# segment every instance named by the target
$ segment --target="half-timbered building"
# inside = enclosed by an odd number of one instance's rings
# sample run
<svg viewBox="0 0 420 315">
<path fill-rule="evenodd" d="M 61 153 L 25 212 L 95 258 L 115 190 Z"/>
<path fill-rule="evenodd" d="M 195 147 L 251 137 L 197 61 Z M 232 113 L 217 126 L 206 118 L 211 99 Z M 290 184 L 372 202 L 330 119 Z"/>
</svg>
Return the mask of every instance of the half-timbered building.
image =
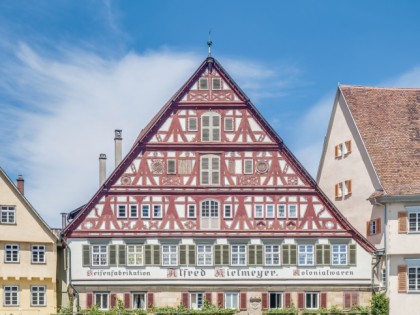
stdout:
<svg viewBox="0 0 420 315">
<path fill-rule="evenodd" d="M 180 304 L 193 308 L 201 308 L 205 299 L 218 306 L 259 314 L 262 309 L 287 307 L 293 304 L 301 308 L 313 309 L 335 305 L 349 307 L 353 304 L 367 304 L 371 295 L 373 246 L 353 228 L 321 191 L 315 182 L 248 98 L 217 61 L 209 55 L 191 77 L 141 132 L 129 152 L 86 205 L 71 214 L 71 221 L 64 231 L 64 240 L 70 250 L 69 283 L 81 308 L 96 304 L 103 309 L 111 308 L 119 297 L 128 308 L 145 308 L 153 306 L 176 306 Z"/>
</svg>

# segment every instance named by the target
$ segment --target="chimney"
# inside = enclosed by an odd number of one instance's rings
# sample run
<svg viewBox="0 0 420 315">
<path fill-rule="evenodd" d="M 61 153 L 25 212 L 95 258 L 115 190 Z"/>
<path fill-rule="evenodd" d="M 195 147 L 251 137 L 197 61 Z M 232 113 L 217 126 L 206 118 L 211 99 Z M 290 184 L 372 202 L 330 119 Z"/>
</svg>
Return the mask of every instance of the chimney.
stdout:
<svg viewBox="0 0 420 315">
<path fill-rule="evenodd" d="M 100 154 L 99 159 L 99 184 L 101 187 L 104 183 L 106 179 L 106 158 L 107 160 L 106 154 Z"/>
<path fill-rule="evenodd" d="M 67 224 L 65 223 L 67 223 L 66 218 L 67 220 L 67 213 L 60 213 L 62 218 L 62 229 L 64 230 Z"/>
<path fill-rule="evenodd" d="M 122 130 L 115 129 L 115 139 L 114 137 L 115 142 L 115 168 L 119 165 L 122 159 Z"/>
<path fill-rule="evenodd" d="M 16 181 L 17 181 L 17 188 L 22 195 L 24 195 L 24 180 L 22 175 L 18 175 L 18 177 Z"/>
</svg>

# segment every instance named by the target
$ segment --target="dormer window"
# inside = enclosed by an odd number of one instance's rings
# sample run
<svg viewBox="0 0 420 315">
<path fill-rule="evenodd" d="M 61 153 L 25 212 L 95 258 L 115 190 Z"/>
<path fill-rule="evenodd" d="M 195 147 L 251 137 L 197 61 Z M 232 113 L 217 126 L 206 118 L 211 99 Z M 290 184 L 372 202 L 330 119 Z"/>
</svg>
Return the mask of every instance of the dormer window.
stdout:
<svg viewBox="0 0 420 315">
<path fill-rule="evenodd" d="M 199 89 L 202 90 L 208 90 L 208 79 L 206 78 L 200 78 L 199 81 Z"/>
<path fill-rule="evenodd" d="M 219 114 L 214 112 L 208 112 L 204 114 L 203 114 L 201 118 L 201 140 L 204 142 L 211 142 L 220 141 L 220 132 L 221 118 Z"/>
<path fill-rule="evenodd" d="M 213 78 L 212 81 L 212 89 L 215 90 L 221 90 L 221 79 L 219 78 Z"/>
</svg>

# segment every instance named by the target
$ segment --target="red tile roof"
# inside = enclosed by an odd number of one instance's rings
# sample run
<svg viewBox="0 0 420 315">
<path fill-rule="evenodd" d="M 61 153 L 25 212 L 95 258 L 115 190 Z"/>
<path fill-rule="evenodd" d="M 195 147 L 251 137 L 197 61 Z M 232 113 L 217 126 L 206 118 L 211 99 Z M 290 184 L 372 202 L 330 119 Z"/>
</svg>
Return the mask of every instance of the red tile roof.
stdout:
<svg viewBox="0 0 420 315">
<path fill-rule="evenodd" d="M 354 120 L 363 140 L 386 194 L 413 194 L 420 193 L 420 89 L 396 88 L 383 88 L 340 85 L 340 89 L 353 116 Z"/>
</svg>

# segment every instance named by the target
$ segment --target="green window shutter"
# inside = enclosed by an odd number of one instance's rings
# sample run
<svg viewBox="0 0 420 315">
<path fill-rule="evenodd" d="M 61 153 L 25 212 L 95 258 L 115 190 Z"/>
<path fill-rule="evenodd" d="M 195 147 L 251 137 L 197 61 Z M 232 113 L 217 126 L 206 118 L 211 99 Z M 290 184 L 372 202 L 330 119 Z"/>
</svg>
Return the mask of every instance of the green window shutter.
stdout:
<svg viewBox="0 0 420 315">
<path fill-rule="evenodd" d="M 145 265 L 152 265 L 152 245 L 145 245 Z"/>
<path fill-rule="evenodd" d="M 156 265 L 160 265 L 160 245 L 153 245 L 153 264 Z"/>
<path fill-rule="evenodd" d="M 118 245 L 118 264 L 121 265 L 126 265 L 126 245 Z"/>
<path fill-rule="evenodd" d="M 116 245 L 110 245 L 109 248 L 109 265 L 112 266 L 116 266 L 117 264 L 117 258 Z"/>
<path fill-rule="evenodd" d="M 229 265 L 230 263 L 230 254 L 229 247 L 231 246 L 227 245 L 222 245 L 222 250 L 223 250 L 222 254 L 223 260 L 222 258 L 223 262 L 221 262 L 225 265 Z"/>
<path fill-rule="evenodd" d="M 356 249 L 357 249 L 355 244 L 352 244 L 348 246 L 349 250 L 349 265 L 356 265 Z"/>
<path fill-rule="evenodd" d="M 317 244 L 315 247 L 316 260 L 316 264 L 319 265 L 323 265 L 324 263 L 324 256 L 323 245 Z"/>
<path fill-rule="evenodd" d="M 254 265 L 256 264 L 255 259 L 255 245 L 249 245 L 248 248 L 248 264 L 250 265 Z"/>
<path fill-rule="evenodd" d="M 256 245 L 256 264 L 258 265 L 262 265 L 263 263 L 263 245 Z"/>
<path fill-rule="evenodd" d="M 326 265 L 330 265 L 331 263 L 331 250 L 330 245 L 324 245 L 324 264 Z"/>
<path fill-rule="evenodd" d="M 82 248 L 82 256 L 83 265 L 84 267 L 92 265 L 91 264 L 90 258 L 91 259 L 90 245 L 83 245 Z"/>
<path fill-rule="evenodd" d="M 189 245 L 188 248 L 188 263 L 191 267 L 192 266 L 196 264 L 196 249 L 195 245 Z"/>
<path fill-rule="evenodd" d="M 215 245 L 214 248 L 214 261 L 215 265 L 222 265 L 222 260 L 221 249 L 221 245 Z"/>
<path fill-rule="evenodd" d="M 179 264 L 182 266 L 186 266 L 187 264 L 187 245 L 180 245 L 179 248 Z"/>
<path fill-rule="evenodd" d="M 284 245 L 286 244 L 282 245 L 282 264 L 285 265 L 289 265 L 290 263 L 290 262 L 289 245 Z"/>
<path fill-rule="evenodd" d="M 296 265 L 297 257 L 297 245 L 293 244 L 291 245 L 290 246 L 290 264 L 292 265 Z"/>
</svg>

